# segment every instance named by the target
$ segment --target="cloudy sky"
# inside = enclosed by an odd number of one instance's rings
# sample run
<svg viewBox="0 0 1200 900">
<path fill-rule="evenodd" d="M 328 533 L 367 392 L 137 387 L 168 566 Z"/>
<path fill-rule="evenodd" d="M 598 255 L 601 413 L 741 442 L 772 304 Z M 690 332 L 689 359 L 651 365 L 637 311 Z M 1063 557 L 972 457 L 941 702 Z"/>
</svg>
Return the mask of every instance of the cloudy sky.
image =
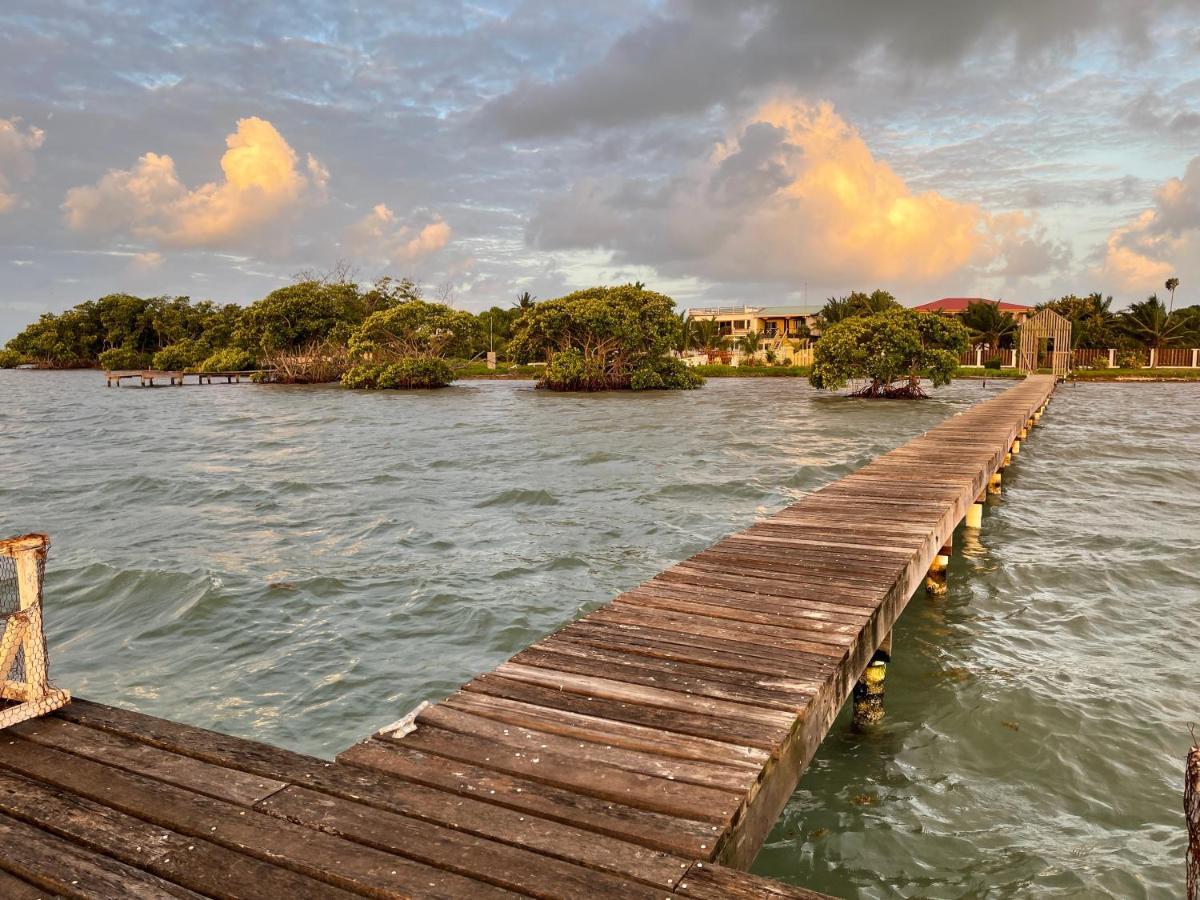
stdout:
<svg viewBox="0 0 1200 900">
<path fill-rule="evenodd" d="M 1200 5 L 1193 0 L 614 0 L 604 2 L 309 2 L 302 13 L 282 3 L 6 0 L 0 17 L 0 340 L 40 314 L 115 291 L 249 302 L 299 272 L 349 260 L 364 278 L 408 275 L 469 310 L 507 302 L 522 289 L 547 298 L 584 285 L 640 279 L 686 303 L 819 302 L 830 294 L 883 286 L 910 304 L 946 295 L 981 295 L 1031 303 L 1067 292 L 1104 291 L 1123 305 L 1182 277 L 1177 303 L 1200 302 Z"/>
</svg>

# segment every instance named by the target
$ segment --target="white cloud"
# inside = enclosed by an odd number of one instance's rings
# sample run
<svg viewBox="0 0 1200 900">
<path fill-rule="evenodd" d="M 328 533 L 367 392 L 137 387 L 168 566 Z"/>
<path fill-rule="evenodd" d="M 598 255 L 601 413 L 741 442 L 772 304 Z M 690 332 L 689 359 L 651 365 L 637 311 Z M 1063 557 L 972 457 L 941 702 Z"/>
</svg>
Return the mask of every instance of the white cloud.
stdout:
<svg viewBox="0 0 1200 900">
<path fill-rule="evenodd" d="M 131 259 L 130 266 L 131 270 L 143 272 L 150 271 L 158 268 L 162 265 L 164 258 L 162 254 L 156 251 L 147 251 L 135 254 Z"/>
<path fill-rule="evenodd" d="M 304 202 L 319 202 L 324 199 L 329 173 L 311 154 L 307 159 L 305 175 L 298 169 L 297 154 L 269 121 L 253 117 L 239 120 L 236 131 L 226 137 L 227 149 L 221 159 L 222 179 L 190 189 L 180 181 L 172 157 L 149 152 L 143 155 L 132 169 L 108 171 L 96 184 L 69 189 L 62 209 L 70 228 L 95 234 L 124 234 L 165 247 L 215 247 L 251 236 L 256 229 L 278 224 Z"/>
<path fill-rule="evenodd" d="M 437 217 L 422 226 L 401 223 L 385 204 L 379 203 L 366 215 L 348 228 L 344 234 L 343 246 L 358 259 L 384 264 L 413 262 L 439 251 L 449 243 L 452 233 L 450 226 Z"/>
<path fill-rule="evenodd" d="M 33 154 L 43 145 L 45 135 L 41 129 L 32 126 L 22 130 L 19 117 L 7 118 L 0 118 L 0 215 L 15 209 L 19 200 L 19 196 L 11 191 L 13 181 L 28 178 L 33 172 Z"/>
</svg>

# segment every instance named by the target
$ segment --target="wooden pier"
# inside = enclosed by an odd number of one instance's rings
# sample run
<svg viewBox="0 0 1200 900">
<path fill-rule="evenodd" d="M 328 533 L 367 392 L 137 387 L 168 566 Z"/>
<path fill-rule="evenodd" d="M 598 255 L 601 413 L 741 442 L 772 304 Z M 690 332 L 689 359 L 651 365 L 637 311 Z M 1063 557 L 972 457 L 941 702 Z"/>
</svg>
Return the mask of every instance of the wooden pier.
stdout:
<svg viewBox="0 0 1200 900">
<path fill-rule="evenodd" d="M 154 387 L 156 381 L 172 386 L 183 386 L 188 378 L 195 378 L 195 384 L 212 384 L 214 379 L 224 379 L 225 383 L 240 383 L 243 379 L 251 380 L 257 377 L 270 379 L 272 370 L 248 370 L 213 372 L 192 372 L 165 370 L 123 370 L 121 371 L 105 371 L 106 387 L 120 386 L 123 381 L 137 381 L 140 387 Z"/>
<path fill-rule="evenodd" d="M 439 703 L 423 705 L 331 762 L 77 699 L 53 715 L 0 732 L 0 895 L 294 897 L 340 896 L 814 898 L 820 895 L 739 872 L 750 864 L 838 712 L 962 520 L 978 521 L 978 504 L 1039 418 L 1056 381 L 1036 375 L 952 418 L 863 468 L 656 576 L 522 652 Z"/>
</svg>

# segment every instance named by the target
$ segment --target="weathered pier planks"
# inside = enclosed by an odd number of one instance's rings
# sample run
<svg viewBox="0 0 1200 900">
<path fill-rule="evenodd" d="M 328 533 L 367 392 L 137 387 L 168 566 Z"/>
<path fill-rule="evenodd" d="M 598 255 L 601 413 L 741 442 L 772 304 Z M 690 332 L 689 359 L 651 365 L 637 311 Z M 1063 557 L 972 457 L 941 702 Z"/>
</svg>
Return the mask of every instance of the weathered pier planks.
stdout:
<svg viewBox="0 0 1200 900">
<path fill-rule="evenodd" d="M 337 757 L 343 763 L 551 817 L 565 824 L 684 857 L 745 867 L 752 861 L 846 698 L 955 529 L 986 491 L 1051 394 L 1056 379 L 1037 375 L 971 408 L 833 484 L 654 577 L 522 652 L 438 704 L 428 706 Z"/>
<path fill-rule="evenodd" d="M 0 896 L 9 897 L 562 897 L 821 898 L 738 870 L 751 862 L 841 706 L 968 509 L 982 497 L 1017 439 L 1037 420 L 1055 379 L 1036 376 L 976 406 L 809 497 L 685 560 L 528 648 L 439 703 L 425 705 L 330 761 L 77 699 L 53 715 L 0 731 Z"/>
</svg>

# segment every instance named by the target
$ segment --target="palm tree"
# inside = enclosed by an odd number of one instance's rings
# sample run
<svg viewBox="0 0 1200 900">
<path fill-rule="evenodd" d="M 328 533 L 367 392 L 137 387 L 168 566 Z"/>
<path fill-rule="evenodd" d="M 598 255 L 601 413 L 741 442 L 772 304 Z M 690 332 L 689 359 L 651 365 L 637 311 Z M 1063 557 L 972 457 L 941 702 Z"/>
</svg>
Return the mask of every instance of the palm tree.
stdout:
<svg viewBox="0 0 1200 900">
<path fill-rule="evenodd" d="M 999 301 L 971 301 L 960 317 L 960 321 L 971 331 L 972 342 L 976 346 L 987 344 L 990 349 L 997 350 L 1003 338 L 1015 332 L 1017 324 L 1012 314 L 999 311 Z"/>
<path fill-rule="evenodd" d="M 716 352 L 725 348 L 728 342 L 726 337 L 721 334 L 718 323 L 713 319 L 698 319 L 693 324 L 691 329 L 692 335 L 692 346 L 707 352 Z"/>
<path fill-rule="evenodd" d="M 1151 349 L 1160 350 L 1165 347 L 1177 344 L 1187 336 L 1188 324 L 1185 317 L 1173 316 L 1155 295 L 1151 295 L 1147 300 L 1133 303 L 1121 316 L 1120 325 L 1129 336 Z"/>
<path fill-rule="evenodd" d="M 1173 310 L 1173 305 L 1175 290 L 1179 285 L 1180 281 L 1178 277 L 1172 276 L 1166 280 L 1165 287 L 1170 293 L 1170 304 L 1168 310 L 1169 315 Z"/>
<path fill-rule="evenodd" d="M 536 303 L 537 297 L 525 291 L 517 295 L 514 305 L 521 310 L 525 310 L 533 307 Z"/>
<path fill-rule="evenodd" d="M 831 325 L 856 314 L 858 310 L 850 297 L 839 298 L 831 297 L 826 300 L 824 305 L 818 314 L 823 326 Z"/>
<path fill-rule="evenodd" d="M 761 335 L 756 331 L 749 331 L 739 342 L 740 348 L 746 355 L 753 358 L 759 350 L 761 343 Z"/>
<path fill-rule="evenodd" d="M 889 311 L 901 307 L 893 295 L 886 291 L 878 289 L 868 295 L 857 292 L 852 294 L 848 298 L 859 314 L 870 315 Z"/>
<path fill-rule="evenodd" d="M 693 335 L 693 322 L 689 317 L 685 309 L 678 314 L 677 319 L 679 323 L 675 349 L 681 354 L 692 347 Z"/>
</svg>

